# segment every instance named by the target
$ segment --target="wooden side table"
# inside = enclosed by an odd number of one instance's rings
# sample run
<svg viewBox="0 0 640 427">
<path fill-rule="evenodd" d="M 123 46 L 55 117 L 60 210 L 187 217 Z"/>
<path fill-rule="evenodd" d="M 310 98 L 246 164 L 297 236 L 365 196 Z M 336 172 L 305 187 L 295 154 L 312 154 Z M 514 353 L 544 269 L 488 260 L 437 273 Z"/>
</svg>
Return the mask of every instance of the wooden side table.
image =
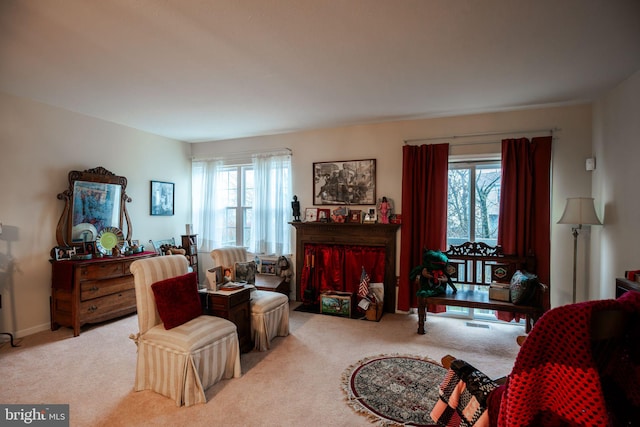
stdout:
<svg viewBox="0 0 640 427">
<path fill-rule="evenodd" d="M 233 322 L 237 327 L 237 331 L 240 349 L 242 353 L 250 352 L 253 347 L 251 331 L 250 288 L 246 287 L 242 289 L 233 291 L 221 291 L 201 290 L 200 295 L 204 313 L 210 315 L 224 318 Z"/>
</svg>

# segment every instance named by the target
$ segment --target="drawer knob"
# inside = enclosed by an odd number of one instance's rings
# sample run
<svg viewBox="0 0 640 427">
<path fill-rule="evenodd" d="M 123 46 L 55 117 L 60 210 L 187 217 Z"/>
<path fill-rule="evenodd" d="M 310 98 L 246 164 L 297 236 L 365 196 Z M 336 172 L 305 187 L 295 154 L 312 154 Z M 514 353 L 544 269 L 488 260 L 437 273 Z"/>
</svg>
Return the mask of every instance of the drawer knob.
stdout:
<svg viewBox="0 0 640 427">
<path fill-rule="evenodd" d="M 89 312 L 93 312 L 97 310 L 98 308 L 97 306 L 93 305 L 91 305 L 88 309 Z"/>
<path fill-rule="evenodd" d="M 92 286 L 90 289 L 90 291 L 93 291 L 94 292 L 99 290 L 100 289 L 96 286 Z"/>
</svg>

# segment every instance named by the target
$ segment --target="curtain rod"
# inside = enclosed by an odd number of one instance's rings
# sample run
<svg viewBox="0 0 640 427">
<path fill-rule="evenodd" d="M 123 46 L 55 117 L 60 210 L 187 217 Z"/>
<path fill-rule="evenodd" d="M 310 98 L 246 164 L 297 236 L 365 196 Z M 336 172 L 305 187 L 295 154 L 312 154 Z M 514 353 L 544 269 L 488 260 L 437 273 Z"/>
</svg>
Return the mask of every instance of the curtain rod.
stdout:
<svg viewBox="0 0 640 427">
<path fill-rule="evenodd" d="M 276 154 L 284 153 L 286 152 L 291 155 L 293 154 L 292 149 L 286 147 L 284 148 L 279 148 L 256 150 L 250 150 L 233 152 L 216 156 L 208 157 L 192 157 L 191 160 L 194 161 L 203 161 L 223 159 L 233 159 L 254 156 L 252 155 L 269 154 L 271 153 Z"/>
<path fill-rule="evenodd" d="M 552 136 L 554 131 L 560 131 L 560 128 L 546 128 L 544 129 L 525 130 L 505 131 L 500 131 L 477 133 L 473 133 L 465 134 L 423 138 L 415 139 L 404 140 L 404 143 L 407 144 L 423 141 L 428 141 L 450 139 L 454 139 L 487 136 L 504 135 L 515 134 L 530 133 L 549 132 Z"/>
</svg>

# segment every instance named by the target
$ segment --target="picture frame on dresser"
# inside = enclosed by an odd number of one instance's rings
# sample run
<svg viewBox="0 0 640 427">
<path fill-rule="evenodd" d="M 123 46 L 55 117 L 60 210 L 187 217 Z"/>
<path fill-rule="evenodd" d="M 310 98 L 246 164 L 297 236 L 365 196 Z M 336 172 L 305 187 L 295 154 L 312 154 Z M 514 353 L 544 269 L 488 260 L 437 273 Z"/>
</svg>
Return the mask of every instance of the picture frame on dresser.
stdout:
<svg viewBox="0 0 640 427">
<path fill-rule="evenodd" d="M 54 248 L 55 252 L 55 260 L 57 261 L 66 260 L 70 260 L 72 256 L 76 254 L 76 249 L 75 247 L 65 246 L 58 246 Z"/>
<path fill-rule="evenodd" d="M 87 241 L 82 243 L 82 246 L 78 246 L 75 254 L 90 255 L 88 254 L 93 255 L 95 251 L 95 241 Z"/>
</svg>

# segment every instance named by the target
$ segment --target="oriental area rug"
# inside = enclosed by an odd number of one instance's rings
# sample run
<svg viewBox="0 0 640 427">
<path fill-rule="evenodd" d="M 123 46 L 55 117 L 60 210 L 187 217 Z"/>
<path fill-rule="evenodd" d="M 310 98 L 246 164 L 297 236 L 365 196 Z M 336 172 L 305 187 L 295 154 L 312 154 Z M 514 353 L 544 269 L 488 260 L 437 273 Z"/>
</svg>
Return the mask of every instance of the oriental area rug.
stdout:
<svg viewBox="0 0 640 427">
<path fill-rule="evenodd" d="M 410 425 L 415 426 L 431 426 L 435 424 L 429 415 L 439 397 L 439 386 L 448 371 L 439 364 L 428 358 L 410 355 L 382 355 L 363 359 L 346 369 L 342 376 L 343 389 L 348 403 L 356 412 L 365 416 L 371 421 L 382 426 Z"/>
</svg>

